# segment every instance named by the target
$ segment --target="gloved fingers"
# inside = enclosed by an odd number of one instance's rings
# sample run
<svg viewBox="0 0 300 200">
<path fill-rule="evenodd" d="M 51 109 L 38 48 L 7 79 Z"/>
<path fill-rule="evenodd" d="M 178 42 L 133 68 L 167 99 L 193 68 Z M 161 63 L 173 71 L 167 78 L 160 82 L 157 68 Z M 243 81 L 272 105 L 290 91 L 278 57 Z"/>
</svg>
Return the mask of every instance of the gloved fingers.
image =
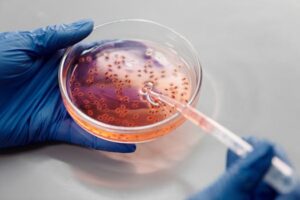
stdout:
<svg viewBox="0 0 300 200">
<path fill-rule="evenodd" d="M 278 192 L 266 183 L 265 182 L 261 182 L 257 188 L 255 192 L 255 199 L 275 199 L 276 196 L 278 196 Z M 274 150 L 275 154 L 274 155 L 278 157 L 291 166 L 291 164 L 282 148 L 276 145 L 273 145 Z M 291 198 L 286 198 L 289 199 L 293 199 Z"/>
<path fill-rule="evenodd" d="M 287 155 L 283 149 L 280 146 L 276 145 L 273 144 L 274 151 L 276 156 L 283 160 L 284 161 L 291 166 L 293 166 L 292 165 Z M 227 151 L 226 165 L 226 169 L 230 168 L 233 164 L 241 158 L 235 154 L 235 153 L 230 150 Z M 244 139 L 252 145 L 254 145 L 254 146 L 259 143 L 264 141 L 264 140 L 256 138 L 257 137 L 243 137 L 243 139 Z"/>
<path fill-rule="evenodd" d="M 240 157 L 230 150 L 227 151 L 226 162 L 226 169 L 230 168 L 233 165 L 240 159 Z M 255 137 L 243 137 L 244 141 L 245 140 L 252 145 L 253 145 L 257 144 L 262 141 Z"/>
<path fill-rule="evenodd" d="M 256 190 L 269 167 L 274 153 L 273 150 L 272 145 L 266 142 L 260 142 L 255 145 L 254 151 L 250 153 L 244 158 L 239 159 L 235 161 L 235 164 L 231 166 L 223 176 L 222 176 L 213 184 L 208 187 L 201 192 L 192 197 L 191 199 L 253 199 Z"/>
<path fill-rule="evenodd" d="M 50 139 L 58 141 L 61 141 L 81 146 L 98 150 L 102 150 L 106 151 L 115 152 L 130 153 L 135 151 L 136 147 L 135 145 L 131 144 L 125 144 L 110 142 L 96 137 L 88 133 L 80 127 L 70 118 L 68 118 L 63 121 L 53 125 L 51 130 L 54 134 L 50 135 Z"/>
<path fill-rule="evenodd" d="M 0 84 L 2 85 L 6 84 L 6 87 L 12 84 L 25 74 L 28 72 L 28 68 L 31 64 L 31 60 L 25 52 L 28 48 L 28 40 L 24 39 L 20 32 L 6 32 L 0 34 Z"/>
<path fill-rule="evenodd" d="M 225 181 L 232 184 L 232 187 L 238 188 L 242 191 L 253 191 L 261 181 L 271 164 L 271 160 L 274 155 L 274 150 L 271 144 L 266 142 L 259 142 L 254 145 L 254 149 L 253 152 L 249 153 L 246 157 L 239 160 L 232 166 L 228 170 L 224 177 Z"/>
<path fill-rule="evenodd" d="M 80 41 L 86 37 L 92 32 L 93 28 L 93 21 L 89 20 L 82 20 L 71 24 L 65 25 L 67 24 L 50 26 L 44 28 L 40 28 L 36 30 L 31 32 L 28 36 L 31 40 L 32 48 L 32 52 L 34 56 L 42 56 L 46 55 L 51 54 L 60 49 L 65 48 L 74 44 Z"/>
<path fill-rule="evenodd" d="M 264 182 L 260 182 L 255 191 L 255 193 L 254 195 L 256 199 L 273 199 L 277 196 L 277 192 L 270 186 L 266 183 Z M 266 142 L 267 141 L 251 136 L 249 137 L 248 137 L 243 138 L 253 146 L 255 147 L 257 145 L 262 142 Z M 278 154 L 276 152 L 276 147 L 274 144 L 268 143 L 273 146 L 274 154 Z"/>
</svg>

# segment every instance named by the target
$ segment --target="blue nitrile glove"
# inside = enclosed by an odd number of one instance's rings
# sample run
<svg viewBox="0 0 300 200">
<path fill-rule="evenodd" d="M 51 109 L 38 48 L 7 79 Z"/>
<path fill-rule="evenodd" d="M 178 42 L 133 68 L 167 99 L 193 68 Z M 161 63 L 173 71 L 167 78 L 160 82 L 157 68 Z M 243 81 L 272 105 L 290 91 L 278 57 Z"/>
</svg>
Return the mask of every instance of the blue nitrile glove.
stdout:
<svg viewBox="0 0 300 200">
<path fill-rule="evenodd" d="M 262 180 L 271 165 L 271 160 L 275 154 L 276 155 L 288 163 L 287 158 L 283 152 L 267 141 L 261 141 L 254 138 L 246 140 L 254 146 L 254 151 L 244 158 L 240 158 L 230 151 L 228 152 L 227 157 L 226 172 L 216 181 L 211 185 L 202 191 L 190 198 L 190 200 L 239 200 L 274 200 L 272 199 L 281 200 L 293 200 L 300 199 L 300 186 L 296 187 L 293 191 L 288 194 L 283 195 L 279 194 Z"/>
<path fill-rule="evenodd" d="M 93 22 L 90 20 L 83 20 L 72 24 L 52 26 L 31 31 L 17 32 L 8 32 L 0 33 L 0 148 L 12 147 L 47 141 L 60 141 L 96 149 L 117 152 L 131 152 L 135 151 L 135 145 L 113 143 L 97 138 L 86 132 L 82 129 L 74 122 L 66 111 L 62 102 L 58 85 L 58 67 L 63 53 L 63 49 L 78 42 L 90 34 L 93 28 Z"/>
</svg>

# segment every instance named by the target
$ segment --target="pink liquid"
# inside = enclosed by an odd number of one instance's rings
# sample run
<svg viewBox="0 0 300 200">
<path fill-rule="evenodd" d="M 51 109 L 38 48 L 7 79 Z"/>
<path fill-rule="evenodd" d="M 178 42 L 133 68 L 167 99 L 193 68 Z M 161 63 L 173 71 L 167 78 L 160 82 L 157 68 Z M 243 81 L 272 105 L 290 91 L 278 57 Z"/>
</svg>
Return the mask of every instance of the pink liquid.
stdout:
<svg viewBox="0 0 300 200">
<path fill-rule="evenodd" d="M 187 65 L 182 58 L 178 56 L 174 50 L 149 41 L 133 40 L 115 40 L 93 45 L 87 48 L 74 58 L 72 71 L 67 82 L 68 92 L 73 103 L 83 112 L 89 116 L 97 120 L 108 124 L 127 127 L 148 125 L 163 120 L 176 112 L 175 109 L 163 103 L 158 106 L 151 105 L 140 93 L 146 82 L 151 81 L 154 85 L 154 90 L 170 97 L 184 103 L 188 102 L 191 94 L 191 85 Z"/>
</svg>

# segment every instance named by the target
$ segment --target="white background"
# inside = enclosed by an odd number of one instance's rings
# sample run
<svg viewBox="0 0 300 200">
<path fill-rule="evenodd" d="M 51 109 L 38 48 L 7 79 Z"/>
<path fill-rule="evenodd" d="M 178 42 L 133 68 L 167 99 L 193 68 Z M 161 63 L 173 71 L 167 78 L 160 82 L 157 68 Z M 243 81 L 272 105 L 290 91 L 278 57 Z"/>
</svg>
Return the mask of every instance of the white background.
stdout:
<svg viewBox="0 0 300 200">
<path fill-rule="evenodd" d="M 171 27 L 186 36 L 194 45 L 199 53 L 204 72 L 204 79 L 198 108 L 240 135 L 252 135 L 272 140 L 285 148 L 294 164 L 296 169 L 300 170 L 299 144 L 300 96 L 299 90 L 300 82 L 300 2 L 296 0 L 205 0 L 190 1 L 184 0 L 126 0 L 95 0 L 78 1 L 72 0 L 32 1 L 0 0 L 0 31 L 25 30 L 57 23 L 65 23 L 84 18 L 93 18 L 96 24 L 122 18 L 141 18 L 153 20 Z M 125 155 L 99 152 L 63 144 L 24 149 L 0 154 L 0 199 L 73 199 L 182 199 L 207 185 L 223 172 L 225 161 L 225 148 L 208 136 L 200 139 L 201 132 L 191 124 L 187 123 L 173 133 L 155 142 L 139 145 L 136 153 Z"/>
</svg>

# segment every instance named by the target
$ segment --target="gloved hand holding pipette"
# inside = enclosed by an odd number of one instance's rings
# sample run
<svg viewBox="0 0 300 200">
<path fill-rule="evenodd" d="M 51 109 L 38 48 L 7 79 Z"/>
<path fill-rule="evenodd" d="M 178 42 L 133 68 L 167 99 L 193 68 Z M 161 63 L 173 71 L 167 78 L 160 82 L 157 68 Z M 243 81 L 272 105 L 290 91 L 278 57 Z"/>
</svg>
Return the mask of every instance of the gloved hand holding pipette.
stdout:
<svg viewBox="0 0 300 200">
<path fill-rule="evenodd" d="M 0 33 L 0 148 L 4 148 L 25 145 L 33 143 L 49 141 L 60 141 L 101 150 L 120 152 L 133 152 L 135 149 L 135 145 L 112 143 L 93 136 L 82 129 L 73 121 L 64 108 L 60 95 L 57 78 L 58 66 L 63 53 L 62 49 L 74 44 L 78 42 L 90 34 L 93 28 L 93 22 L 89 20 L 84 20 L 68 25 L 51 26 L 32 31 L 14 32 L 8 32 Z"/>
<path fill-rule="evenodd" d="M 214 120 L 197 110 L 191 106 L 178 101 L 163 94 L 154 91 L 155 87 L 152 83 L 146 82 L 144 87 L 141 93 L 153 106 L 159 106 L 160 103 L 165 103 L 176 108 L 176 110 L 180 112 L 181 115 L 192 122 L 199 127 L 206 133 L 212 136 L 224 144 L 231 150 L 236 154 L 241 157 L 245 157 L 254 150 L 253 146 Z M 292 168 L 284 161 L 277 156 L 274 156 L 271 161 L 271 165 L 264 177 L 264 181 L 270 185 L 274 189 L 278 192 L 283 193 L 287 193 L 291 191 L 296 186 L 298 179 L 296 174 Z"/>
<path fill-rule="evenodd" d="M 230 150 L 227 155 L 226 172 L 212 184 L 200 192 L 191 197 L 190 200 L 200 200 L 204 199 L 213 200 L 244 200 L 251 199 L 255 200 L 259 199 L 266 200 L 295 200 L 300 199 L 300 185 L 295 186 L 293 190 L 285 194 L 280 194 L 262 180 L 264 176 L 270 167 L 272 158 L 276 156 L 289 163 L 287 158 L 283 151 L 269 142 L 265 141 L 262 141 L 252 138 L 247 140 L 256 149 L 246 157 L 242 159 L 232 152 Z"/>
</svg>

